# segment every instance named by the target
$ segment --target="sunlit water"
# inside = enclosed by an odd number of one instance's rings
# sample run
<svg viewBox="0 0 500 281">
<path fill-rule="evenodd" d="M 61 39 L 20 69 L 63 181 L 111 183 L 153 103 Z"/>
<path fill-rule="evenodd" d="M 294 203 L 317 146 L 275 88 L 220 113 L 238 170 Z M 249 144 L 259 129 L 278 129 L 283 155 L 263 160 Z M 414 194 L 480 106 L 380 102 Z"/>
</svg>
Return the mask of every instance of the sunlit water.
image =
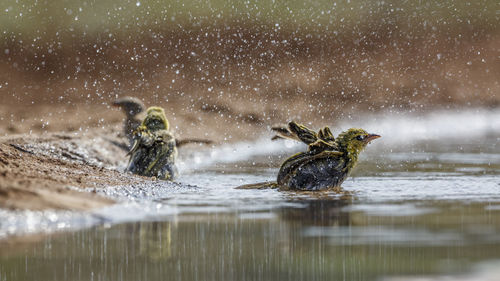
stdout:
<svg viewBox="0 0 500 281">
<path fill-rule="evenodd" d="M 0 242 L 0 280 L 422 280 L 500 280 L 500 181 L 499 112 L 471 112 L 457 114 L 455 120 L 448 114 L 437 114 L 416 118 L 386 118 L 367 123 L 370 131 L 383 135 L 365 151 L 355 172 L 343 185 L 345 192 L 307 193 L 233 189 L 238 185 L 273 180 L 285 156 L 305 148 L 296 144 L 263 140 L 220 147 L 212 151 L 192 153 L 182 159 L 180 165 L 183 172 L 178 185 L 159 182 L 109 188 L 100 192 L 119 198 L 122 203 L 88 214 L 77 214 L 69 212 L 2 212 L 0 237 L 11 237 Z M 30 234 L 25 240 L 8 235 L 21 233 Z M 34 235 L 42 230 L 50 232 L 45 236 Z"/>
</svg>

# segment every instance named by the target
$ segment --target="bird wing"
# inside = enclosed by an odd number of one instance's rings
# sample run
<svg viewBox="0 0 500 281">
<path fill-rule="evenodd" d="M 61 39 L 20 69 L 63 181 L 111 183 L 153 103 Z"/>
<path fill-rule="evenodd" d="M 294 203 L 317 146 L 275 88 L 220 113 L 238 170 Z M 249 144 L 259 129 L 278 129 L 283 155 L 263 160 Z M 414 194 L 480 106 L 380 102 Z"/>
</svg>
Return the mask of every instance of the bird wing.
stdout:
<svg viewBox="0 0 500 281">
<path fill-rule="evenodd" d="M 193 143 L 208 144 L 212 144 L 213 142 L 213 141 L 205 139 L 198 139 L 195 138 L 191 139 L 177 139 L 176 142 L 176 146 L 179 147 L 183 146 L 187 144 Z"/>
<path fill-rule="evenodd" d="M 301 124 L 297 123 L 293 121 L 289 123 L 288 127 L 291 132 L 295 135 L 303 142 L 307 144 L 310 144 L 318 140 L 318 135 L 312 130 Z"/>
<path fill-rule="evenodd" d="M 276 135 L 272 137 L 272 140 L 283 139 L 289 139 L 297 141 L 301 141 L 298 137 L 291 132 L 289 130 L 287 126 L 288 125 L 279 124 L 281 125 L 276 125 L 272 127 L 271 128 L 271 129 Z"/>
<path fill-rule="evenodd" d="M 332 133 L 329 127 L 325 126 L 324 128 L 319 130 L 318 135 L 319 138 L 327 142 L 334 142 L 335 140 L 335 138 Z"/>
<path fill-rule="evenodd" d="M 130 155 L 134 153 L 138 150 L 140 146 L 151 146 L 154 142 L 154 137 L 152 133 L 144 126 L 140 126 L 133 132 L 134 142 L 131 149 L 130 150 L 126 155 Z"/>
<path fill-rule="evenodd" d="M 166 130 L 160 130 L 152 133 L 153 143 L 149 146 L 153 146 L 156 148 L 154 153 L 154 160 L 150 162 L 148 166 L 145 171 L 145 173 L 149 173 L 156 166 L 159 161 L 168 161 L 168 159 L 172 154 L 176 154 L 175 142 L 174 138 L 170 132 Z"/>
<path fill-rule="evenodd" d="M 339 150 L 337 144 L 333 142 L 328 142 L 323 140 L 323 139 L 319 139 L 313 143 L 309 144 L 308 147 L 309 151 L 313 152 L 315 154 L 319 153 L 323 151 L 337 151 Z"/>
<path fill-rule="evenodd" d="M 272 140 L 281 139 L 281 138 L 285 139 L 289 139 L 310 144 L 318 140 L 318 135 L 312 130 L 302 125 L 292 121 L 287 125 L 280 125 L 274 126 L 270 129 L 277 134 L 271 138 Z"/>
<path fill-rule="evenodd" d="M 339 158 L 344 155 L 344 153 L 339 151 L 324 151 L 322 152 L 317 154 L 313 156 L 308 158 L 301 162 L 301 164 L 305 164 L 309 162 L 315 161 L 322 158 Z"/>
<path fill-rule="evenodd" d="M 313 154 L 312 152 L 308 151 L 306 152 L 300 152 L 286 159 L 281 166 L 279 171 L 278 174 L 277 180 L 278 184 L 279 184 L 283 183 L 286 179 L 286 178 L 290 176 L 291 172 L 301 165 L 305 160 Z"/>
<path fill-rule="evenodd" d="M 140 141 L 139 139 L 135 139 L 133 144 L 130 150 L 128 151 L 127 156 L 131 155 L 136 152 L 139 147 Z"/>
<path fill-rule="evenodd" d="M 319 153 L 310 151 L 306 152 L 301 152 L 294 155 L 287 159 L 282 165 L 278 174 L 277 182 L 280 184 L 287 181 L 289 177 L 293 175 L 292 171 L 310 162 L 315 161 L 320 158 L 333 157 L 340 159 L 343 155 L 343 153 L 338 151 L 323 151 Z"/>
</svg>

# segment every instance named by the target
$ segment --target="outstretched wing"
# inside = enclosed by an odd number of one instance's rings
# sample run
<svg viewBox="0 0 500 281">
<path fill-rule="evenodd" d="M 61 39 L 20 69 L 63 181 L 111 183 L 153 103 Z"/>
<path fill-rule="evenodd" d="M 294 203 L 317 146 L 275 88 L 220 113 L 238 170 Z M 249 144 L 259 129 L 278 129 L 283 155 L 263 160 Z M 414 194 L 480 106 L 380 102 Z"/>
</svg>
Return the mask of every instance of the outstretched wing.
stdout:
<svg viewBox="0 0 500 281">
<path fill-rule="evenodd" d="M 325 126 L 324 128 L 319 130 L 318 135 L 319 138 L 327 142 L 334 142 L 335 140 L 335 138 L 332 133 L 329 127 Z"/>
<path fill-rule="evenodd" d="M 307 144 L 310 144 L 318 140 L 318 135 L 312 130 L 301 124 L 297 123 L 293 121 L 289 123 L 289 130 L 295 135 L 303 142 Z"/>
<path fill-rule="evenodd" d="M 189 139 L 177 139 L 176 141 L 176 145 L 177 147 L 181 147 L 187 144 L 193 143 L 204 144 L 212 144 L 213 142 L 212 140 L 202 139 L 197 139 L 195 138 L 191 139 L 187 138 Z"/>
<path fill-rule="evenodd" d="M 318 140 L 317 134 L 312 130 L 302 125 L 293 121 L 288 124 L 288 126 L 282 125 L 275 126 L 271 128 L 276 134 L 271 140 L 281 139 L 279 138 L 290 139 L 306 143 L 306 144 L 310 144 Z"/>
<path fill-rule="evenodd" d="M 283 138 L 290 139 L 298 141 L 303 142 L 309 146 L 309 151 L 313 153 L 319 153 L 323 151 L 338 151 L 338 146 L 335 141 L 335 138 L 332 133 L 329 127 L 325 127 L 319 130 L 319 132 L 317 133 L 303 125 L 292 121 L 287 127 L 283 125 L 275 126 L 271 128 L 277 135 L 272 138 L 272 140 Z"/>
<path fill-rule="evenodd" d="M 339 150 L 338 146 L 335 141 L 335 139 L 329 128 L 330 127 L 323 127 L 325 128 L 319 130 L 318 134 L 318 138 L 319 138 L 316 142 L 309 144 L 309 150 L 318 153 L 324 151 L 337 151 Z"/>
<path fill-rule="evenodd" d="M 282 124 L 271 127 L 271 129 L 276 135 L 272 137 L 272 140 L 283 139 L 291 139 L 296 141 L 300 141 L 300 139 L 295 135 L 288 129 L 287 125 Z"/>
</svg>

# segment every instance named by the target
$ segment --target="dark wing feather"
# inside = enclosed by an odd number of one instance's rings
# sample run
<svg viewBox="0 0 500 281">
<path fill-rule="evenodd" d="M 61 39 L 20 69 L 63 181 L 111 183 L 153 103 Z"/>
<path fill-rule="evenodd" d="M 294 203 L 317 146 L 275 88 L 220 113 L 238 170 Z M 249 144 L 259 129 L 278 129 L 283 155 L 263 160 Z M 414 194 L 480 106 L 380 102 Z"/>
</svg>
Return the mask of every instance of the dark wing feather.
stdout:
<svg viewBox="0 0 500 281">
<path fill-rule="evenodd" d="M 318 140 L 318 135 L 312 130 L 301 124 L 297 123 L 293 121 L 289 123 L 289 130 L 295 135 L 303 142 L 307 144 L 309 144 L 313 143 Z"/>
<path fill-rule="evenodd" d="M 318 134 L 318 137 L 323 140 L 327 142 L 334 142 L 335 140 L 335 138 L 331 132 L 332 131 L 328 128 L 330 127 L 324 127 L 322 130 L 321 128 Z"/>
<path fill-rule="evenodd" d="M 334 151 L 324 151 L 311 157 L 308 157 L 301 161 L 299 165 L 295 164 L 296 169 L 290 173 L 283 182 L 279 182 L 281 186 L 286 189 L 301 190 L 322 190 L 339 186 L 345 180 L 347 173 L 344 168 L 346 164 L 346 160 L 343 156 L 343 153 Z"/>
<path fill-rule="evenodd" d="M 298 137 L 291 132 L 286 125 L 276 125 L 272 127 L 271 128 L 271 129 L 276 135 L 272 137 L 272 140 L 283 139 L 289 139 L 297 141 L 301 141 Z"/>
<path fill-rule="evenodd" d="M 212 144 L 213 142 L 214 141 L 203 139 L 198 139 L 192 138 L 194 139 L 177 139 L 176 142 L 176 146 L 179 147 L 183 146 L 187 144 L 193 143 L 206 144 Z"/>
</svg>

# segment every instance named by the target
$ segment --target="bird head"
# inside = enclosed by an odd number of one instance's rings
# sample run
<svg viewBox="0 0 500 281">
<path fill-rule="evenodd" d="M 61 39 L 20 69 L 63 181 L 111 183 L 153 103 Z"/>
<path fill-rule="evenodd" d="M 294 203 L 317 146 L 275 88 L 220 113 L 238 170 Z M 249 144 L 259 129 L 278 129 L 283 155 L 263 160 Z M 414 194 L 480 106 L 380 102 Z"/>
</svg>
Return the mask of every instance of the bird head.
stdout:
<svg viewBox="0 0 500 281">
<path fill-rule="evenodd" d="M 164 109 L 160 107 L 151 107 L 147 109 L 147 114 L 141 126 L 145 127 L 149 130 L 153 131 L 160 130 L 168 130 L 169 128 L 169 124 L 165 115 Z"/>
<path fill-rule="evenodd" d="M 144 111 L 144 106 L 142 102 L 138 98 L 130 97 L 124 97 L 116 100 L 111 104 L 114 106 L 119 107 L 124 111 L 126 115 L 132 117 Z"/>
<path fill-rule="evenodd" d="M 361 152 L 366 146 L 369 142 L 375 139 L 380 138 L 380 135 L 372 134 L 367 133 L 365 130 L 357 128 L 351 128 L 346 131 L 342 132 L 336 139 L 336 141 L 340 148 L 347 151 L 349 153 L 353 153 L 357 154 Z"/>
</svg>

